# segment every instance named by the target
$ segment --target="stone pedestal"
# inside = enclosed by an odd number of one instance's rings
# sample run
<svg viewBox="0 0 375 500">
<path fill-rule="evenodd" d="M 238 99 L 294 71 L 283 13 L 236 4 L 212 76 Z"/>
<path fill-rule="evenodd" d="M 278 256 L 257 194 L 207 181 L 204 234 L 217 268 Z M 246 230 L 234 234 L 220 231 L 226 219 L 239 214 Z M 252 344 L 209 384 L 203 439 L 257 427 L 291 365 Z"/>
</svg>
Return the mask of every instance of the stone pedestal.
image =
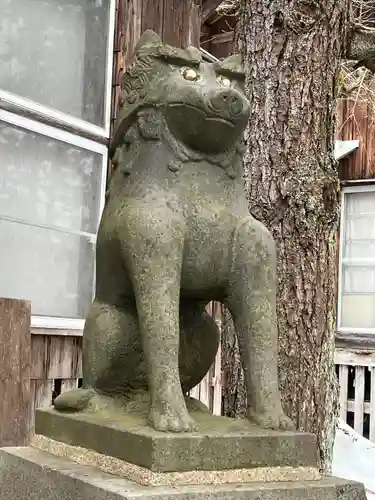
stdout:
<svg viewBox="0 0 375 500">
<path fill-rule="evenodd" d="M 315 467 L 317 462 L 316 439 L 310 434 L 285 431 L 271 431 L 262 429 L 247 421 L 212 416 L 211 414 L 198 411 L 192 413 L 199 426 L 199 431 L 192 433 L 167 433 L 159 432 L 147 426 L 146 413 L 132 413 L 116 412 L 78 413 L 74 414 L 60 413 L 53 409 L 37 410 L 36 417 L 36 434 L 40 434 L 69 445 L 75 445 L 149 469 L 154 472 L 173 472 L 248 469 L 263 467 Z"/>
<path fill-rule="evenodd" d="M 366 500 L 363 485 L 333 478 L 321 477 L 316 467 L 317 461 L 315 436 L 303 433 L 267 431 L 245 421 L 216 417 L 201 411 L 194 412 L 194 417 L 199 425 L 199 432 L 180 434 L 160 433 L 147 426 L 145 412 L 117 412 L 112 408 L 107 413 L 103 409 L 93 413 L 66 414 L 50 409 L 36 411 L 36 434 L 30 447 L 0 449 L 0 488 L 2 500 L 182 500 L 350 500 Z"/>
<path fill-rule="evenodd" d="M 117 476 L 103 472 L 95 468 L 83 465 L 45 453 L 31 447 L 0 449 L 0 488 L 2 500 L 198 500 L 336 500 L 366 500 L 363 486 L 356 483 L 333 478 L 324 478 L 318 481 L 256 482 L 246 484 L 167 486 L 144 486 Z"/>
</svg>

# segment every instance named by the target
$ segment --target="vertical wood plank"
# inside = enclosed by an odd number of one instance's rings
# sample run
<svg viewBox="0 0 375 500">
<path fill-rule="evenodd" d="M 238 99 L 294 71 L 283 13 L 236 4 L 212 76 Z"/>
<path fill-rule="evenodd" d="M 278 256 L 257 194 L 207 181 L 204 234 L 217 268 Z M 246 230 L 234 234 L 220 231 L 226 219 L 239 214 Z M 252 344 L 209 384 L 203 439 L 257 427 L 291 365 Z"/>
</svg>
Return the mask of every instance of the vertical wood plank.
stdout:
<svg viewBox="0 0 375 500">
<path fill-rule="evenodd" d="M 141 35 L 142 25 L 142 0 L 129 0 L 128 14 L 127 25 L 124 30 L 125 38 L 127 40 L 127 44 L 123 48 L 125 56 L 126 65 L 127 65 L 132 56 L 135 47 Z M 128 36 L 126 35 L 128 30 Z"/>
<path fill-rule="evenodd" d="M 31 380 L 43 380 L 59 378 L 74 379 L 79 379 L 82 375 L 82 337 L 51 335 L 31 335 Z"/>
<path fill-rule="evenodd" d="M 359 149 L 352 153 L 348 158 L 344 159 L 339 162 L 339 171 L 341 180 L 349 180 L 370 179 L 374 178 L 375 172 L 375 137 L 374 139 L 375 126 L 373 106 L 359 100 L 355 101 L 352 99 L 340 99 L 338 102 L 338 114 L 336 138 L 340 140 L 359 140 L 360 144 Z"/>
<path fill-rule="evenodd" d="M 46 379 L 53 379 L 57 378 L 66 379 L 79 378 L 81 375 L 81 339 L 74 337 L 50 336 L 47 340 L 49 347 L 46 363 L 47 372 Z"/>
<path fill-rule="evenodd" d="M 133 54 L 135 46 L 141 34 L 142 26 L 142 0 L 118 0 L 117 11 L 115 37 L 114 77 L 114 85 L 111 122 L 113 128 L 115 119 L 117 115 L 118 101 L 121 90 L 121 78 L 129 63 Z"/>
<path fill-rule="evenodd" d="M 363 426 L 364 404 L 364 391 L 365 383 L 364 366 L 355 366 L 355 393 L 354 416 L 354 430 L 362 436 L 363 434 Z"/>
<path fill-rule="evenodd" d="M 31 396 L 30 377 L 31 338 L 30 323 L 30 305 L 28 301 L 8 299 L 0 299 L 0 396 L 1 400 L 0 409 L 0 446 L 24 446 L 28 444 L 30 435 Z"/>
<path fill-rule="evenodd" d="M 334 138 L 337 140 L 342 140 L 342 126 L 343 122 L 344 106 L 345 100 L 340 98 L 337 100 L 336 109 L 336 122 Z"/>
<path fill-rule="evenodd" d="M 211 404 L 210 406 L 211 400 L 210 394 L 211 384 L 211 373 L 209 372 L 200 383 L 200 398 L 199 396 L 200 401 L 204 404 L 210 409 L 211 409 Z"/>
<path fill-rule="evenodd" d="M 202 0 L 192 0 L 185 3 L 185 7 L 183 24 L 182 45 L 185 48 L 191 46 L 199 47 L 200 45 L 201 26 L 202 6 Z"/>
<path fill-rule="evenodd" d="M 221 367 L 221 346 L 219 346 L 218 352 L 215 359 L 214 369 L 213 388 L 213 395 L 212 410 L 214 415 L 221 415 L 222 411 L 222 390 Z"/>
<path fill-rule="evenodd" d="M 369 437 L 371 441 L 375 442 L 375 369 L 374 367 L 370 369 L 371 376 L 370 389 L 370 433 Z"/>
<path fill-rule="evenodd" d="M 213 388 L 212 393 L 212 411 L 214 415 L 222 415 L 222 381 L 221 356 L 222 356 L 221 349 L 221 343 L 219 343 L 219 347 L 215 359 L 213 369 L 213 375 L 212 384 Z M 217 302 L 212 302 L 212 315 L 217 325 L 221 339 L 222 331 L 222 308 L 221 304 Z"/>
<path fill-rule="evenodd" d="M 355 170 L 353 173 L 353 177 L 357 179 L 362 179 L 366 178 L 367 174 L 367 160 L 369 147 L 368 136 L 369 121 L 368 116 L 368 108 L 367 103 L 361 103 L 356 106 L 356 120 L 359 134 L 360 146 L 356 156 L 359 157 L 359 161 L 357 161 Z"/>
<path fill-rule="evenodd" d="M 35 381 L 35 408 L 48 408 L 52 405 L 52 401 L 53 389 L 54 381 L 50 379 L 51 380 L 39 380 Z"/>
<path fill-rule="evenodd" d="M 31 334 L 31 379 L 43 379 L 47 378 L 46 369 L 47 346 L 46 339 L 46 335 L 35 335 Z"/>
<path fill-rule="evenodd" d="M 32 438 L 34 434 L 35 425 L 35 421 L 36 399 L 36 387 L 37 381 L 32 379 L 31 378 L 30 383 L 31 402 L 30 409 L 29 430 L 29 435 L 30 439 Z"/>
<path fill-rule="evenodd" d="M 143 0 L 142 10 L 142 14 L 141 33 L 148 29 L 150 29 L 154 31 L 162 37 L 163 22 L 164 2 L 163 0 L 154 1 L 156 0 Z"/>
<path fill-rule="evenodd" d="M 347 422 L 348 390 L 348 365 L 339 365 L 339 402 L 340 408 L 339 413 L 340 417 L 345 423 Z"/>
<path fill-rule="evenodd" d="M 200 398 L 200 385 L 196 386 L 192 389 L 191 390 L 189 394 L 190 396 L 191 397 L 199 400 Z"/>
<path fill-rule="evenodd" d="M 118 102 L 121 89 L 120 87 L 121 79 L 124 70 L 123 65 L 122 44 L 124 35 L 123 31 L 124 25 L 124 18 L 126 15 L 126 4 L 125 0 L 116 0 L 115 30 L 114 52 L 114 56 L 112 90 L 111 126 L 111 134 L 113 129 L 114 123 L 117 113 Z M 109 174 L 111 173 L 112 165 L 109 165 Z"/>
<path fill-rule="evenodd" d="M 180 47 L 182 46 L 184 27 L 184 14 L 185 6 L 186 2 L 190 2 L 192 0 L 167 0 L 164 5 L 163 22 L 163 29 L 162 38 L 164 43 L 174 46 Z"/>
<path fill-rule="evenodd" d="M 367 179 L 375 177 L 375 122 L 373 114 L 374 104 L 368 104 L 366 122 L 367 120 L 367 128 L 366 151 L 366 162 L 363 168 L 362 177 Z"/>
<path fill-rule="evenodd" d="M 34 433 L 35 425 L 35 410 L 38 408 L 47 408 L 51 406 L 52 402 L 53 384 L 53 380 L 31 380 L 32 408 L 31 412 L 30 425 L 30 433 L 31 437 Z"/>
</svg>

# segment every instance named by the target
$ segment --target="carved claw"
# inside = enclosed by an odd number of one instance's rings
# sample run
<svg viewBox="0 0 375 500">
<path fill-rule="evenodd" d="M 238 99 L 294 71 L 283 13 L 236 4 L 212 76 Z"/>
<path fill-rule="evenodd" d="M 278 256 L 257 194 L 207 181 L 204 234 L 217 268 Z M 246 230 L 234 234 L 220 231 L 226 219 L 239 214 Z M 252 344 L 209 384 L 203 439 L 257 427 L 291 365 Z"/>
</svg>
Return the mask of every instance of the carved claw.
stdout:
<svg viewBox="0 0 375 500">
<path fill-rule="evenodd" d="M 185 432 L 194 432 L 197 428 L 197 424 L 190 416 L 184 403 L 182 407 L 176 405 L 176 409 L 169 404 L 162 403 L 152 405 L 149 414 L 149 424 L 156 430 L 164 432 L 172 432 L 176 433 Z"/>
<path fill-rule="evenodd" d="M 263 412 L 256 412 L 250 408 L 248 410 L 248 419 L 254 422 L 264 429 L 285 430 L 295 430 L 295 427 L 292 421 L 286 416 L 282 410 L 278 410 L 275 408 L 270 409 Z"/>
</svg>

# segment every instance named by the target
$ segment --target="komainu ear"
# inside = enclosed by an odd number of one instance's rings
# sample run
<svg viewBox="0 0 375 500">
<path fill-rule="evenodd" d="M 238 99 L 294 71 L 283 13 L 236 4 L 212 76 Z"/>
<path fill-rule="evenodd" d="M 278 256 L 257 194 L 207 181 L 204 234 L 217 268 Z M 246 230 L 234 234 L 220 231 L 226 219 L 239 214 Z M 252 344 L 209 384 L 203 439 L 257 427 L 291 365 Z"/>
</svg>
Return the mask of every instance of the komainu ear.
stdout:
<svg viewBox="0 0 375 500">
<path fill-rule="evenodd" d="M 162 45 L 162 41 L 159 35 L 155 32 L 151 30 L 146 30 L 141 36 L 138 41 L 135 48 L 135 52 L 136 52 L 140 49 L 146 47 L 157 47 L 161 45 Z"/>
<path fill-rule="evenodd" d="M 220 73 L 231 75 L 235 76 L 243 81 L 245 78 L 242 57 L 239 53 L 228 57 L 219 62 L 215 63 L 215 70 Z"/>
<path fill-rule="evenodd" d="M 228 57 L 224 59 L 219 63 L 222 68 L 225 69 L 238 73 L 243 73 L 244 69 L 243 68 L 243 62 L 242 57 L 240 54 L 236 54 Z"/>
<path fill-rule="evenodd" d="M 186 52 L 190 54 L 192 59 L 195 60 L 201 61 L 202 57 L 202 55 L 199 49 L 194 46 L 189 46 L 186 50 Z"/>
</svg>

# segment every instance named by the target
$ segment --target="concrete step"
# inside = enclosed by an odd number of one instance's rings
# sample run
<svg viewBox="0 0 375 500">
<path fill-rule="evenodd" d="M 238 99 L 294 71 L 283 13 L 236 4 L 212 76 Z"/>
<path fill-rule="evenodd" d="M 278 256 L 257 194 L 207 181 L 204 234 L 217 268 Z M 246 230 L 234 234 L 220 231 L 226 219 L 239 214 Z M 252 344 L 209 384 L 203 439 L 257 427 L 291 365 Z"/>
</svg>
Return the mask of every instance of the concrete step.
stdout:
<svg viewBox="0 0 375 500">
<path fill-rule="evenodd" d="M 329 477 L 316 481 L 277 482 L 240 484 L 167 487 L 163 486 L 142 486 L 126 479 L 102 472 L 92 467 L 81 465 L 59 457 L 54 456 L 31 447 L 21 447 L 17 448 L 0 448 L 0 484 L 1 500 L 169 500 L 363 500 L 367 500 L 363 485 L 345 480 Z"/>
</svg>

